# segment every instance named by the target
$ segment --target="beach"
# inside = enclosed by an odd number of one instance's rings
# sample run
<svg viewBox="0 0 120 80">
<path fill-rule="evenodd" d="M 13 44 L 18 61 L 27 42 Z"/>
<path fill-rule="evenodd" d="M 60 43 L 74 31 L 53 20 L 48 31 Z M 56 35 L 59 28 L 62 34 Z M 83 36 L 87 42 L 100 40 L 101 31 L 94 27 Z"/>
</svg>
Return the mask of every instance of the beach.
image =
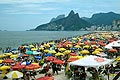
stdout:
<svg viewBox="0 0 120 80">
<path fill-rule="evenodd" d="M 49 77 L 55 80 L 71 80 L 71 79 L 76 80 L 76 78 L 82 79 L 81 78 L 84 76 L 80 77 L 82 73 L 85 73 L 86 74 L 85 78 L 87 79 L 85 80 L 90 80 L 92 77 L 92 80 L 96 80 L 99 79 L 103 78 L 103 80 L 111 80 L 119 73 L 119 71 L 115 71 L 119 68 L 119 48 L 120 46 L 118 46 L 119 42 L 119 34 L 116 32 L 110 32 L 104 31 L 106 32 L 95 32 L 78 36 L 69 37 L 65 38 L 61 38 L 60 40 L 53 40 L 47 41 L 40 43 L 23 44 L 18 47 L 18 49 L 12 49 L 8 47 L 5 51 L 5 52 L 0 55 L 1 61 L 0 63 L 1 65 L 0 69 L 2 73 L 1 75 L 1 79 L 4 78 L 5 74 L 7 76 L 9 72 L 16 70 L 22 72 L 21 74 L 25 75 L 26 77 L 22 77 L 27 80 L 32 80 L 32 79 L 36 80 L 40 80 L 37 78 L 44 77 Z M 109 71 L 105 73 L 101 71 L 98 70 L 100 69 L 104 71 L 110 70 Z M 76 61 L 82 61 L 83 59 L 83 62 L 73 63 Z M 69 71 L 73 73 L 70 76 L 69 73 L 68 75 Z M 7 68 L 2 68 L 3 66 L 7 66 Z M 93 74 L 94 75 L 99 76 L 94 78 Z M 23 79 L 20 76 L 19 80 Z M 7 72 L 2 72 L 5 70 L 7 70 Z M 77 77 L 76 72 L 79 73 Z M 91 70 L 92 71 L 89 71 L 89 67 Z M 73 76 L 75 76 L 74 79 L 73 78 Z M 90 56 L 90 59 L 86 59 L 89 58 Z M 110 65 L 113 64 L 113 66 Z M 72 68 L 70 67 L 71 65 L 72 67 Z M 58 73 L 58 74 L 55 73 L 59 72 Z M 109 77 L 108 75 L 106 74 L 109 74 Z M 26 76 L 28 75 L 30 75 L 30 76 Z M 111 44 L 113 45 L 108 45 Z M 85 62 L 84 60 L 85 58 Z M 80 71 L 79 69 L 80 67 Z"/>
</svg>

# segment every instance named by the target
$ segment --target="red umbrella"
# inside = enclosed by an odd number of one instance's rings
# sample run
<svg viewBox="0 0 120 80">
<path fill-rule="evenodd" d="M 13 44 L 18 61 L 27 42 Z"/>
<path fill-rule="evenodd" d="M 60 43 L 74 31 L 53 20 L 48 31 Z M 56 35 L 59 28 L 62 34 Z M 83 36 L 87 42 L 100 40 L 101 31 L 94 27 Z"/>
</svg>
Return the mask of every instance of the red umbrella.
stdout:
<svg viewBox="0 0 120 80">
<path fill-rule="evenodd" d="M 71 56 L 76 56 L 78 55 L 74 53 L 70 53 Z"/>
<path fill-rule="evenodd" d="M 68 62 L 71 62 L 79 59 L 77 58 L 70 58 L 66 61 Z"/>
<path fill-rule="evenodd" d="M 11 59 L 6 59 L 1 62 L 6 63 L 13 63 L 15 61 Z"/>
<path fill-rule="evenodd" d="M 22 57 L 28 57 L 30 55 L 24 54 L 23 53 Z"/>
<path fill-rule="evenodd" d="M 83 43 L 86 45 L 90 44 L 90 42 L 86 41 Z"/>
<path fill-rule="evenodd" d="M 31 64 L 24 67 L 26 68 L 24 69 L 28 70 L 32 70 L 40 68 L 40 66 L 39 65 Z"/>
<path fill-rule="evenodd" d="M 63 64 L 65 63 L 61 60 L 57 60 L 57 59 L 52 62 L 54 63 L 59 64 Z"/>
<path fill-rule="evenodd" d="M 51 56 L 49 57 L 47 57 L 46 60 L 48 61 L 52 61 L 56 59 L 55 57 Z"/>
<path fill-rule="evenodd" d="M 20 65 L 14 65 L 16 66 L 12 66 L 13 71 L 14 70 L 22 69 L 26 66 Z"/>
<path fill-rule="evenodd" d="M 54 80 L 54 78 L 52 77 L 41 77 L 37 79 L 35 80 Z"/>
<path fill-rule="evenodd" d="M 116 52 L 118 51 L 116 49 L 111 49 L 107 51 L 113 53 Z"/>
</svg>

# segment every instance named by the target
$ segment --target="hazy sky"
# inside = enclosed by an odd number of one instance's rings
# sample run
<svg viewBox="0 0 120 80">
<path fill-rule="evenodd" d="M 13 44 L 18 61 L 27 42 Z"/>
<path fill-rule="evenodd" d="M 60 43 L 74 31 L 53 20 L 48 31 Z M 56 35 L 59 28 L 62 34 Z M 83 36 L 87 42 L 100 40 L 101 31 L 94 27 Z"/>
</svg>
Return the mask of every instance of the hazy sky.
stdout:
<svg viewBox="0 0 120 80">
<path fill-rule="evenodd" d="M 24 31 L 28 29 L 32 29 L 41 24 L 43 24 L 48 23 L 51 19 L 52 18 L 57 16 L 61 14 L 65 14 L 67 16 L 70 11 L 73 10 L 77 13 L 79 13 L 79 16 L 82 17 L 91 17 L 92 14 L 97 13 L 103 12 L 106 13 L 112 11 L 118 13 L 120 13 L 120 0 L 0 0 L 0 30 L 18 31 Z"/>
</svg>

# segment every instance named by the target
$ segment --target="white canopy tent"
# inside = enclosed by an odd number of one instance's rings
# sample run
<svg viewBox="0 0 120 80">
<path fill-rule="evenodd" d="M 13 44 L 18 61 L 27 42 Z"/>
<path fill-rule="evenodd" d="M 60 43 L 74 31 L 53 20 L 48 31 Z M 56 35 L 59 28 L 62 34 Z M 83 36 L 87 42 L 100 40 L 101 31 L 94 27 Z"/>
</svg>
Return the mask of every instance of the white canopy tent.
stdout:
<svg viewBox="0 0 120 80">
<path fill-rule="evenodd" d="M 118 41 L 114 41 L 106 45 L 105 48 L 110 49 L 112 49 L 114 47 L 120 47 L 120 40 L 116 40 Z"/>
<path fill-rule="evenodd" d="M 107 64 L 109 64 L 113 62 L 114 61 L 109 59 L 98 57 L 99 56 L 95 56 L 89 55 L 91 56 L 87 56 L 83 58 L 69 63 L 71 65 L 83 66 L 88 67 L 95 67 L 95 68 L 106 65 Z"/>
</svg>

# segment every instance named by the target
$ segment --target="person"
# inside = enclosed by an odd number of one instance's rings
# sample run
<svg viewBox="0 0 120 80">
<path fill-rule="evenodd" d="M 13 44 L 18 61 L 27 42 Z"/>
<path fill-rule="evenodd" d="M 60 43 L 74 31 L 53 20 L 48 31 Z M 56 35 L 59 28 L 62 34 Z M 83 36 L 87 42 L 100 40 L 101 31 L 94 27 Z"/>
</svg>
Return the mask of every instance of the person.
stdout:
<svg viewBox="0 0 120 80">
<path fill-rule="evenodd" d="M 86 80 L 86 77 L 87 75 L 85 71 L 84 71 L 80 73 L 80 80 Z"/>
<path fill-rule="evenodd" d="M 55 72 L 58 74 L 58 71 L 55 63 L 53 63 L 52 66 L 53 76 Z"/>
</svg>

